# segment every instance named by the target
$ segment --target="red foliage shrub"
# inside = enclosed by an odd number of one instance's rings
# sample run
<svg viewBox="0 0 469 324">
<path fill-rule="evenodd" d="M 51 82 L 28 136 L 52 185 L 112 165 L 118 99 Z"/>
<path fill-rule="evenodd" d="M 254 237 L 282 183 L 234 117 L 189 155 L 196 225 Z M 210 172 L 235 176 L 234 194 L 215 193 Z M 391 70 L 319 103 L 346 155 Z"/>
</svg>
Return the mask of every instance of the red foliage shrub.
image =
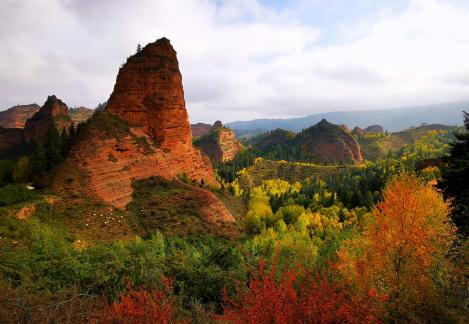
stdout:
<svg viewBox="0 0 469 324">
<path fill-rule="evenodd" d="M 276 266 L 266 272 L 265 262 L 260 262 L 259 268 L 255 273 L 251 273 L 250 280 L 248 287 L 238 286 L 236 297 L 230 298 L 225 294 L 224 314 L 218 319 L 232 323 L 351 323 L 376 322 L 380 321 L 374 316 L 374 300 L 372 296 L 360 297 L 353 295 L 347 287 L 332 283 L 328 279 L 326 274 L 312 276 L 307 274 L 300 276 L 298 271 L 286 271 L 276 278 Z"/>
<path fill-rule="evenodd" d="M 171 279 L 163 278 L 163 287 L 159 290 L 153 290 L 149 292 L 142 289 L 137 291 L 130 291 L 125 295 L 121 296 L 119 301 L 113 304 L 105 315 L 105 319 L 101 318 L 98 322 L 119 323 L 137 323 L 141 324 L 148 323 L 174 323 L 174 308 L 175 300 L 171 295 L 173 288 Z"/>
</svg>

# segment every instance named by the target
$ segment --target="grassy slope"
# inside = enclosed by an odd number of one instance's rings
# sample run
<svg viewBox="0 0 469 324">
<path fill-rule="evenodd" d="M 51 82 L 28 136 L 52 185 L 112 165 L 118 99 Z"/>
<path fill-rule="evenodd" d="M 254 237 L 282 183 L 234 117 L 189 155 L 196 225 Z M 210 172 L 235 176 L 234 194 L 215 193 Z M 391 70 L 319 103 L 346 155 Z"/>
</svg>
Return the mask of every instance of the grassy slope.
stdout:
<svg viewBox="0 0 469 324">
<path fill-rule="evenodd" d="M 236 237 L 239 233 L 239 229 L 236 224 L 227 223 L 220 226 L 215 226 L 206 220 L 200 209 L 204 205 L 204 200 L 200 197 L 196 191 L 192 190 L 192 186 L 176 180 L 172 181 L 157 177 L 153 177 L 143 180 L 135 181 L 133 184 L 134 189 L 132 202 L 127 207 L 134 216 L 134 221 L 132 225 L 136 233 L 142 236 L 147 236 L 153 234 L 157 229 L 166 234 L 189 235 L 210 235 L 228 237 Z"/>
<path fill-rule="evenodd" d="M 382 138 L 373 138 L 369 139 L 365 138 L 359 140 L 364 158 L 368 160 L 375 160 L 380 158 L 384 158 L 389 151 L 395 152 L 405 145 L 409 145 L 414 143 L 425 134 L 432 130 L 445 130 L 451 128 L 443 125 L 428 125 L 415 128 L 411 128 L 401 132 L 392 133 Z"/>
<path fill-rule="evenodd" d="M 247 188 L 257 186 L 261 184 L 263 180 L 276 179 L 282 179 L 291 182 L 300 181 L 308 177 L 317 176 L 322 177 L 334 173 L 343 168 L 352 168 L 357 166 L 332 166 L 317 165 L 306 163 L 294 163 L 282 161 L 271 161 L 260 159 L 253 165 L 244 170 L 238 181 L 242 188 Z"/>
</svg>

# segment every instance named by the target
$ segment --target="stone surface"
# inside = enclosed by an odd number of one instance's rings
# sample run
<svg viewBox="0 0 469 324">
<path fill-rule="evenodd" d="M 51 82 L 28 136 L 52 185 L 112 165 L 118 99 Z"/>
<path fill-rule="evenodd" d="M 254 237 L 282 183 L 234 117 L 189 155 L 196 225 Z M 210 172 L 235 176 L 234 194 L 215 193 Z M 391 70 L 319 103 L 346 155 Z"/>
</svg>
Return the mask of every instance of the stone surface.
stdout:
<svg viewBox="0 0 469 324">
<path fill-rule="evenodd" d="M 29 105 L 20 105 L 12 107 L 4 111 L 0 111 L 0 127 L 7 128 L 24 128 L 27 119 L 31 118 L 40 108 L 40 106 L 36 104 L 31 104 Z"/>
<path fill-rule="evenodd" d="M 132 181 L 153 176 L 158 176 L 168 179 L 174 179 L 183 174 L 195 181 L 218 186 L 209 159 L 199 150 L 193 147 L 191 131 L 185 106 L 181 75 L 179 71 L 176 53 L 167 39 L 163 38 L 144 47 L 140 52 L 129 58 L 126 64 L 120 69 L 115 86 L 104 112 L 95 116 L 84 127 L 53 185 L 57 192 L 68 186 L 63 181 L 67 174 L 75 179 L 72 183 L 79 183 L 71 190 L 93 195 L 119 208 L 124 208 L 132 199 Z M 218 212 L 222 218 L 230 218 L 231 214 L 216 197 L 207 192 L 206 208 Z"/>
<path fill-rule="evenodd" d="M 152 139 L 139 129 L 130 129 L 129 133 L 123 136 L 112 137 L 98 129 L 93 129 L 83 138 L 79 139 L 66 162 L 86 171 L 89 179 L 84 191 L 95 195 L 116 207 L 123 208 L 131 201 L 132 190 L 131 181 L 154 176 L 159 176 L 170 179 L 176 178 L 184 172 L 189 178 L 209 183 L 214 181 L 212 170 L 207 167 L 211 165 L 206 157 L 198 150 L 189 150 L 185 153 L 162 150 L 150 144 Z M 141 145 L 143 137 L 147 145 Z"/>
<path fill-rule="evenodd" d="M 365 134 L 365 130 L 357 126 L 352 130 L 351 134 L 355 136 L 363 136 Z"/>
<path fill-rule="evenodd" d="M 238 152 L 242 149 L 242 145 L 237 140 L 234 132 L 230 128 L 224 127 L 220 121 L 216 121 L 212 127 L 209 133 L 200 137 L 195 141 L 195 145 L 201 149 L 213 162 L 220 162 L 233 160 Z"/>
<path fill-rule="evenodd" d="M 196 124 L 191 124 L 192 134 L 193 138 L 196 138 L 207 134 L 210 133 L 211 129 L 212 129 L 212 125 L 203 123 L 198 123 Z"/>
<path fill-rule="evenodd" d="M 106 111 L 113 113 L 129 123 L 131 127 L 140 129 L 154 140 L 158 142 L 162 149 L 168 149 L 181 152 L 192 149 L 192 134 L 185 105 L 181 74 L 179 70 L 176 54 L 168 39 L 163 38 L 145 46 L 142 50 L 129 58 L 119 72 L 113 92 L 107 104 Z"/>
<path fill-rule="evenodd" d="M 24 129 L 24 139 L 28 142 L 35 140 L 42 139 L 50 128 L 55 124 L 60 134 L 64 129 L 68 130 L 73 123 L 68 113 L 68 106 L 64 103 L 54 95 L 53 95 L 48 97 L 48 98 L 44 105 L 31 118 L 26 121 Z"/>
</svg>

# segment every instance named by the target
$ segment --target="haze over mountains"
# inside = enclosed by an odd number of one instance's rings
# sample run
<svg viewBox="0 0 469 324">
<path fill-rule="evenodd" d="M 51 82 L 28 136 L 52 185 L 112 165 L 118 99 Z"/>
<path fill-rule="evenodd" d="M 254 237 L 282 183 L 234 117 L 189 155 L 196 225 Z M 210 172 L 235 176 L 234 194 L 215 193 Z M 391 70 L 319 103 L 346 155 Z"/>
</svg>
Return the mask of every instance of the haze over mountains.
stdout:
<svg viewBox="0 0 469 324">
<path fill-rule="evenodd" d="M 455 103 L 451 103 L 423 106 L 407 107 L 390 109 L 374 110 L 352 111 L 338 111 L 315 114 L 304 117 L 281 119 L 258 119 L 247 121 L 238 121 L 226 123 L 227 126 L 237 131 L 238 135 L 249 132 L 255 133 L 280 128 L 297 132 L 309 127 L 325 119 L 335 124 L 344 124 L 352 128 L 356 126 L 363 128 L 373 124 L 377 124 L 382 125 L 384 129 L 392 132 L 401 131 L 414 126 L 418 126 L 424 123 L 431 124 L 460 125 L 462 120 L 462 110 L 469 110 L 469 102 L 459 102 Z"/>
</svg>

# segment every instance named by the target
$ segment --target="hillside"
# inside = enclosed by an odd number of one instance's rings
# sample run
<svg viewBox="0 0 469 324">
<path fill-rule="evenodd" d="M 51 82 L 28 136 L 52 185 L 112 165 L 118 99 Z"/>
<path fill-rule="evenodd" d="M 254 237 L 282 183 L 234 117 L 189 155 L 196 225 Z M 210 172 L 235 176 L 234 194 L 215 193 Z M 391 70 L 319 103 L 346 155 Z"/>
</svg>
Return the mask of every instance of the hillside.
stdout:
<svg viewBox="0 0 469 324">
<path fill-rule="evenodd" d="M 418 126 L 424 123 L 431 124 L 460 125 L 462 118 L 462 111 L 469 108 L 469 102 L 459 102 L 453 103 L 423 106 L 388 109 L 355 111 L 342 111 L 328 112 L 311 115 L 305 117 L 282 119 L 260 119 L 248 121 L 240 121 L 230 122 L 225 125 L 233 129 L 241 135 L 254 132 L 259 133 L 263 131 L 273 130 L 278 128 L 298 132 L 319 122 L 320 120 L 325 119 L 335 124 L 344 124 L 351 128 L 357 126 L 365 128 L 373 124 L 379 124 L 386 130 L 393 132 L 403 131 L 414 126 Z"/>
<path fill-rule="evenodd" d="M 361 153 L 360 146 L 350 132 L 342 126 L 333 124 L 323 119 L 322 121 L 315 125 L 308 128 L 297 134 L 285 130 L 279 129 L 257 136 L 250 141 L 254 149 L 260 152 L 260 156 L 270 159 L 281 160 L 313 162 L 326 163 L 361 163 L 363 159 Z"/>
<path fill-rule="evenodd" d="M 28 105 L 20 105 L 12 107 L 4 111 L 0 111 L 0 127 L 7 128 L 24 128 L 27 119 L 31 118 L 40 108 L 40 106 L 36 104 L 30 104 Z"/>
<path fill-rule="evenodd" d="M 77 107 L 73 108 L 69 108 L 69 112 L 68 112 L 73 122 L 76 124 L 82 123 L 86 121 L 90 118 L 91 118 L 95 110 L 93 109 L 88 108 L 84 107 Z"/>
<path fill-rule="evenodd" d="M 379 158 L 383 158 L 390 152 L 396 152 L 404 146 L 413 144 L 430 131 L 447 131 L 451 129 L 451 127 L 434 123 L 433 125 L 425 125 L 418 127 L 408 129 L 400 132 L 390 133 L 386 135 L 380 136 L 367 135 L 357 136 L 358 141 L 361 147 L 364 158 L 368 160 L 375 160 Z"/>
<path fill-rule="evenodd" d="M 235 234 L 236 220 L 220 200 L 204 184 L 216 188 L 218 184 L 215 179 L 210 161 L 192 145 L 191 134 L 176 53 L 168 40 L 164 38 L 149 44 L 129 59 L 119 71 L 113 92 L 104 111 L 95 115 L 80 127 L 74 144 L 65 160 L 56 170 L 50 189 L 56 194 L 67 199 L 80 199 L 83 208 L 88 209 L 98 206 L 119 210 L 140 224 L 134 230 L 141 235 L 149 235 L 157 229 L 164 232 L 201 234 L 206 233 L 228 236 Z M 158 100 L 148 100 L 149 96 Z"/>
<path fill-rule="evenodd" d="M 354 166 L 338 166 L 316 165 L 309 163 L 279 161 L 275 161 L 260 159 L 256 159 L 255 163 L 251 166 L 243 170 L 238 178 L 238 182 L 242 188 L 246 190 L 260 185 L 266 180 L 280 179 L 293 183 L 297 181 L 301 181 L 309 177 L 317 177 L 322 178 L 339 172 L 345 169 L 359 168 Z"/>
</svg>

